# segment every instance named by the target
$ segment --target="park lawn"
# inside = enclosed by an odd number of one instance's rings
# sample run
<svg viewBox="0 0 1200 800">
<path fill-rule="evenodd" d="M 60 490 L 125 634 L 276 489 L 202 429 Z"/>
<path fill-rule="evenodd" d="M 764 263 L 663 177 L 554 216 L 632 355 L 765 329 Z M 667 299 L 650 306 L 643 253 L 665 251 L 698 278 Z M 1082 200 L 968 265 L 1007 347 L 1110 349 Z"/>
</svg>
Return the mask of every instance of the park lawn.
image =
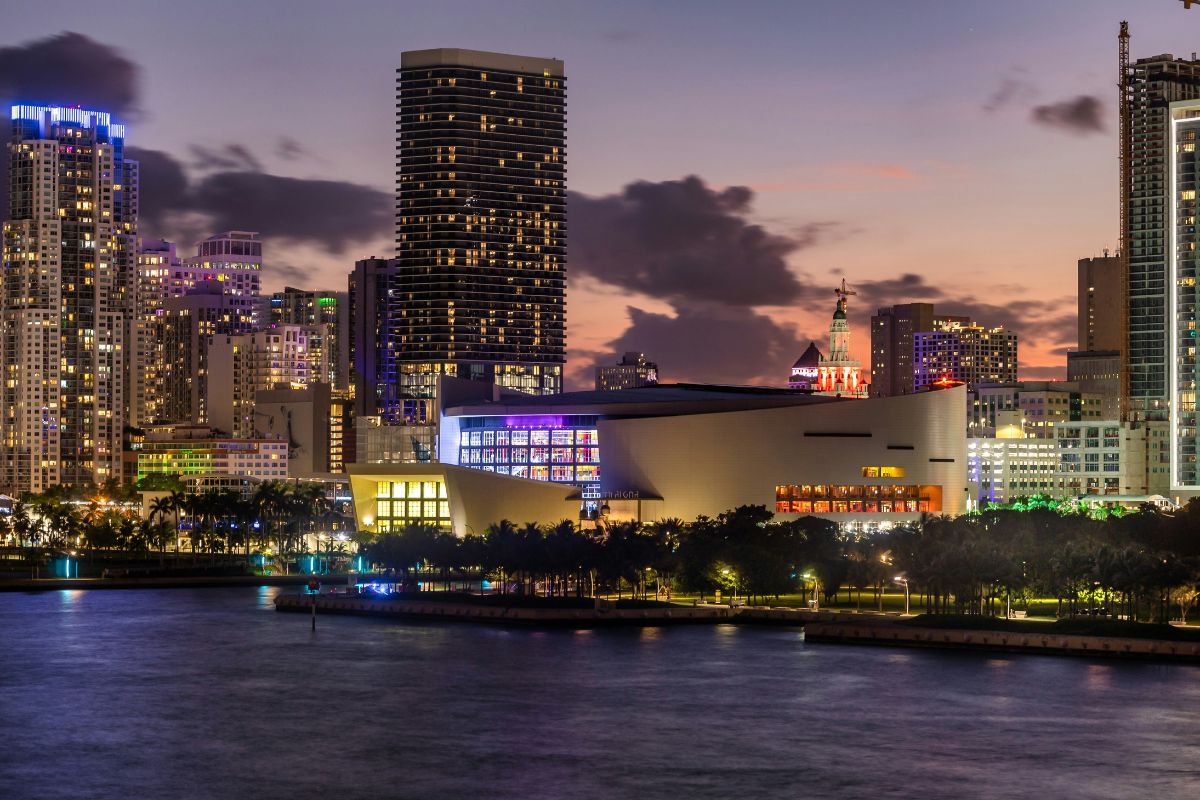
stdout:
<svg viewBox="0 0 1200 800">
<path fill-rule="evenodd" d="M 852 590 L 850 602 L 846 600 L 846 594 L 844 589 L 838 596 L 838 601 L 832 604 L 825 603 L 822 595 L 820 608 L 830 610 L 860 610 L 865 612 L 881 610 L 872 592 L 863 591 L 861 605 L 857 601 L 857 591 Z M 1012 607 L 1013 612 L 1025 611 L 1029 617 L 1055 618 L 1060 607 L 1056 598 L 1036 598 L 1025 603 L 1014 600 Z M 776 607 L 805 608 L 812 595 L 784 594 L 777 599 L 769 595 L 765 601 L 755 596 L 755 603 Z M 885 591 L 882 600 L 883 612 L 904 613 L 905 604 L 903 592 Z M 671 601 L 689 606 L 700 596 L 695 593 L 672 593 Z M 910 598 L 910 613 L 918 614 L 926 611 L 922 596 L 914 593 Z M 704 598 L 710 603 L 716 602 L 712 593 L 707 593 Z M 722 593 L 721 603 L 729 603 L 729 593 Z M 997 601 L 997 609 L 1003 612 L 1003 599 Z M 738 600 L 746 600 L 745 595 L 738 595 Z"/>
</svg>

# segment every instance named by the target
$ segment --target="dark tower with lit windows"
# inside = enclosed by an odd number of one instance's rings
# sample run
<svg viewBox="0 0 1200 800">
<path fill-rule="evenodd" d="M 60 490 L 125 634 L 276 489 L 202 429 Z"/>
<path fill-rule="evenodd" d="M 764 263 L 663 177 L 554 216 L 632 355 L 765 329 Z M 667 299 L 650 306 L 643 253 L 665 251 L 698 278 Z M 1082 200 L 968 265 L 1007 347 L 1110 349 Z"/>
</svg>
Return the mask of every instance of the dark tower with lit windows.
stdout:
<svg viewBox="0 0 1200 800">
<path fill-rule="evenodd" d="M 403 52 L 397 79 L 396 257 L 392 296 L 396 313 L 386 333 L 396 358 L 396 394 L 403 398 L 432 397 L 438 374 L 485 381 L 529 393 L 550 394 L 561 391 L 565 348 L 564 304 L 566 219 L 565 210 L 565 80 L 562 61 L 457 49 Z"/>
</svg>

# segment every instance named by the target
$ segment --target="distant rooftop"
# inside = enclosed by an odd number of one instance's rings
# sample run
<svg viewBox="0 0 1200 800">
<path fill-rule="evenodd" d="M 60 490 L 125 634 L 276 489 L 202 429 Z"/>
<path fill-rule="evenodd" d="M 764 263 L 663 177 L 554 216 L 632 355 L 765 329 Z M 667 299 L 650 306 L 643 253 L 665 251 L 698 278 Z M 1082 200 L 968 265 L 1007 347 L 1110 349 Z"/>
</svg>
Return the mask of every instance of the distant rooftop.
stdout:
<svg viewBox="0 0 1200 800">
<path fill-rule="evenodd" d="M 824 356 L 820 351 L 815 342 L 811 341 L 809 345 L 804 352 L 793 365 L 793 369 L 802 368 L 809 368 L 816 369 Z"/>
<path fill-rule="evenodd" d="M 559 77 L 564 76 L 564 64 L 563 60 L 454 48 L 439 48 L 423 50 L 406 51 L 401 54 L 401 69 L 437 66 L 459 66 L 472 68 L 491 69 L 499 71 Z"/>
<path fill-rule="evenodd" d="M 683 383 L 670 383 L 623 389 L 619 391 L 592 390 L 541 396 L 506 393 L 500 400 L 469 403 L 447 409 L 447 414 L 473 416 L 545 414 L 564 415 L 613 415 L 634 416 L 646 413 L 661 415 L 712 412 L 848 401 L 839 398 L 813 395 L 793 390 L 771 387 L 710 385 Z M 663 405 L 676 405 L 676 409 L 664 410 Z"/>
<path fill-rule="evenodd" d="M 16 104 L 11 106 L 10 119 L 37 122 L 44 136 L 47 126 L 62 123 L 68 123 L 91 129 L 106 128 L 112 138 L 125 138 L 125 126 L 113 122 L 110 112 L 84 109 L 76 106 L 38 105 Z"/>
</svg>

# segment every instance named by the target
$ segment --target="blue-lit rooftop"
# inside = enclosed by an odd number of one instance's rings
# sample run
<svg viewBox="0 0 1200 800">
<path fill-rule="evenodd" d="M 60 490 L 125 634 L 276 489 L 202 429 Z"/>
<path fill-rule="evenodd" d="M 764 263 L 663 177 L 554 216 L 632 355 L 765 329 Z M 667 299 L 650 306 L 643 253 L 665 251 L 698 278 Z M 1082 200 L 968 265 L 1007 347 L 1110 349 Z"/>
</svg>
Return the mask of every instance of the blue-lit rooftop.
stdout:
<svg viewBox="0 0 1200 800">
<path fill-rule="evenodd" d="M 39 123 L 44 134 L 47 126 L 63 123 L 73 124 L 84 128 L 95 129 L 106 128 L 111 138 L 125 138 L 125 125 L 113 122 L 110 112 L 91 110 L 73 106 L 51 106 L 16 104 L 11 106 L 10 116 L 12 120 L 29 121 Z"/>
</svg>

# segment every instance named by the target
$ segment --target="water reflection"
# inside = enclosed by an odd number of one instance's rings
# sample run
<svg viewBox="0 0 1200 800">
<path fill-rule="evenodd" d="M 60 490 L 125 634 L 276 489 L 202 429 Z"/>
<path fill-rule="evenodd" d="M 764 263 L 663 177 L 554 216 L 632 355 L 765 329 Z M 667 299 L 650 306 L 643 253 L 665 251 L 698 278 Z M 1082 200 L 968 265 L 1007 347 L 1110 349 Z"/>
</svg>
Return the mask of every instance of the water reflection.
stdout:
<svg viewBox="0 0 1200 800">
<path fill-rule="evenodd" d="M 63 797 L 62 776 L 69 776 L 71 797 L 519 797 L 523 798 L 994 797 L 1195 797 L 1200 778 L 1194 710 L 1200 706 L 1200 670 L 1189 667 L 808 644 L 794 631 L 726 626 L 574 631 L 425 624 L 326 616 L 311 637 L 308 616 L 264 613 L 277 589 L 101 591 L 0 596 L 0 718 L 10 726 L 0 758 L 0 798 Z"/>
</svg>

